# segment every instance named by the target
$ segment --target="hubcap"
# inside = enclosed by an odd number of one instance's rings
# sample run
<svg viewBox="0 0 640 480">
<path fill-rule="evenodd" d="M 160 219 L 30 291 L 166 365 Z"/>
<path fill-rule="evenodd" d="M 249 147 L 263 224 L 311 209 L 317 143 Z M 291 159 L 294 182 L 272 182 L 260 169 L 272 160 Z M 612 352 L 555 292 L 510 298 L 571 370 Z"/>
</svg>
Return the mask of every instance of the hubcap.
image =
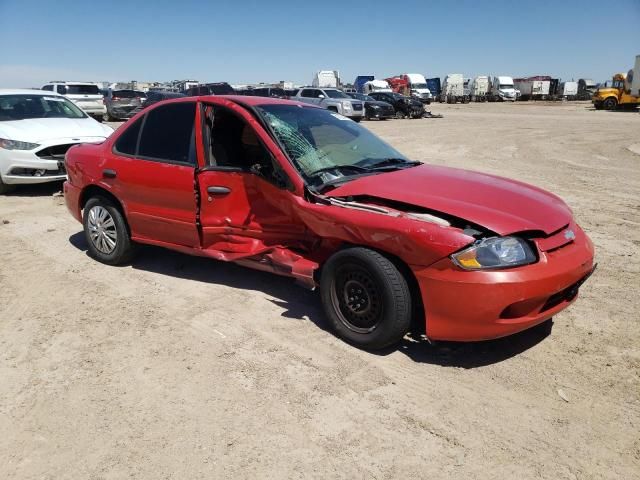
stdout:
<svg viewBox="0 0 640 480">
<path fill-rule="evenodd" d="M 343 324 L 349 329 L 359 333 L 369 333 L 376 328 L 381 319 L 383 310 L 381 297 L 377 286 L 369 272 L 358 265 L 348 264 L 341 267 L 337 270 L 331 294 L 332 300 L 335 310 Z"/>
<path fill-rule="evenodd" d="M 117 233 L 115 223 L 108 210 L 101 206 L 93 206 L 88 213 L 88 222 L 89 236 L 92 243 L 100 252 L 107 254 L 111 253 L 116 249 Z"/>
</svg>

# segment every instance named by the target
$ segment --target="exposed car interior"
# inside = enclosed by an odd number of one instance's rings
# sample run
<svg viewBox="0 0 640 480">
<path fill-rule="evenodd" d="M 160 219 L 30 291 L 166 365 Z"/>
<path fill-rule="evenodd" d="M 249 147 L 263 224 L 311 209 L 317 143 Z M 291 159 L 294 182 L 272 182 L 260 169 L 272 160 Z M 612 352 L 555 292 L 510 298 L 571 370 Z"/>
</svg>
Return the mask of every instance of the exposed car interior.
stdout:
<svg viewBox="0 0 640 480">
<path fill-rule="evenodd" d="M 252 171 L 267 176 L 273 169 L 273 162 L 270 155 L 260 141 L 253 128 L 237 115 L 227 108 L 207 105 L 204 109 L 204 122 L 203 135 L 207 164 L 212 166 L 240 168 L 244 171 Z"/>
</svg>

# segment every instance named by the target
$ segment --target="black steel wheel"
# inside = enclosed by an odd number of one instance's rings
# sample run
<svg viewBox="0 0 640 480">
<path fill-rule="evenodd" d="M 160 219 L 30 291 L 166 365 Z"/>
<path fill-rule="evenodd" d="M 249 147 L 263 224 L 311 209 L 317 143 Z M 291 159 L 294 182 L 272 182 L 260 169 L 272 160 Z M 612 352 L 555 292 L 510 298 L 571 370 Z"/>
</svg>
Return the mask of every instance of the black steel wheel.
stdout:
<svg viewBox="0 0 640 480">
<path fill-rule="evenodd" d="M 321 277 L 321 296 L 324 309 L 334 329 L 341 338 L 359 347 L 367 349 L 380 349 L 394 344 L 400 341 L 408 331 L 411 321 L 411 297 L 407 282 L 403 275 L 391 261 L 379 253 L 366 248 L 354 247 L 337 252 L 324 265 Z"/>
</svg>

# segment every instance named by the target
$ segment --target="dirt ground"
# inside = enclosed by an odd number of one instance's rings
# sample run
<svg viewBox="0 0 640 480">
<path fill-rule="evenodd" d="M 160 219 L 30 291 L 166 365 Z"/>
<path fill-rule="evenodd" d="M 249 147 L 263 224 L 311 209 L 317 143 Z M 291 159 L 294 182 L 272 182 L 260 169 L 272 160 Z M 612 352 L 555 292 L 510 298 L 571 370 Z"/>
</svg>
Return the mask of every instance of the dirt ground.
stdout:
<svg viewBox="0 0 640 480">
<path fill-rule="evenodd" d="M 67 212 L 57 186 L 29 187 L 0 199 L 0 455 L 0 478 L 37 479 L 343 478 L 348 479 L 442 478 L 479 479 L 640 479 L 640 138 L 640 113 L 592 111 L 587 103 L 567 104 L 503 104 L 431 105 L 446 118 L 362 123 L 414 159 L 503 175 L 538 185 L 563 196 L 596 245 L 599 269 L 582 289 L 578 301 L 543 327 L 491 343 L 434 345 L 409 339 L 397 348 L 377 354 L 360 351 L 338 340 L 327 329 L 316 293 L 303 290 L 289 280 L 222 263 L 146 247 L 130 267 L 108 267 L 88 258 L 80 226 Z"/>
</svg>

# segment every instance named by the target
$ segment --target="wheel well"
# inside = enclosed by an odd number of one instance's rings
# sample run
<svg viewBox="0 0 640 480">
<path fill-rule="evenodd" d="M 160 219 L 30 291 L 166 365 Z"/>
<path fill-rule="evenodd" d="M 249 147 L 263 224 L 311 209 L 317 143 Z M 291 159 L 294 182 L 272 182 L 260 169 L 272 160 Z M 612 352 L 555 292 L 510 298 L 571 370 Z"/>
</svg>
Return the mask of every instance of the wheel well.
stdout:
<svg viewBox="0 0 640 480">
<path fill-rule="evenodd" d="M 338 111 L 337 107 L 333 106 L 330 106 L 326 109 L 328 110 L 337 112 Z"/>
<path fill-rule="evenodd" d="M 89 199 L 98 196 L 105 198 L 113 202 L 113 203 L 122 215 L 127 225 L 127 227 L 130 231 L 126 214 L 123 207 L 121 203 L 116 196 L 107 190 L 101 187 L 94 185 L 88 185 L 82 192 L 80 196 L 79 202 L 79 206 L 82 211 Z"/>
<path fill-rule="evenodd" d="M 411 332 L 418 334 L 422 334 L 426 333 L 425 312 L 424 305 L 421 292 L 415 275 L 407 263 L 397 256 L 381 250 L 365 245 L 361 245 L 348 243 L 344 243 L 335 252 L 351 248 L 358 247 L 373 250 L 391 261 L 398 270 L 403 276 L 407 282 L 410 291 L 412 302 L 412 317 Z M 318 284 L 322 273 L 322 269 L 328 257 L 316 272 L 315 279 Z"/>
</svg>

